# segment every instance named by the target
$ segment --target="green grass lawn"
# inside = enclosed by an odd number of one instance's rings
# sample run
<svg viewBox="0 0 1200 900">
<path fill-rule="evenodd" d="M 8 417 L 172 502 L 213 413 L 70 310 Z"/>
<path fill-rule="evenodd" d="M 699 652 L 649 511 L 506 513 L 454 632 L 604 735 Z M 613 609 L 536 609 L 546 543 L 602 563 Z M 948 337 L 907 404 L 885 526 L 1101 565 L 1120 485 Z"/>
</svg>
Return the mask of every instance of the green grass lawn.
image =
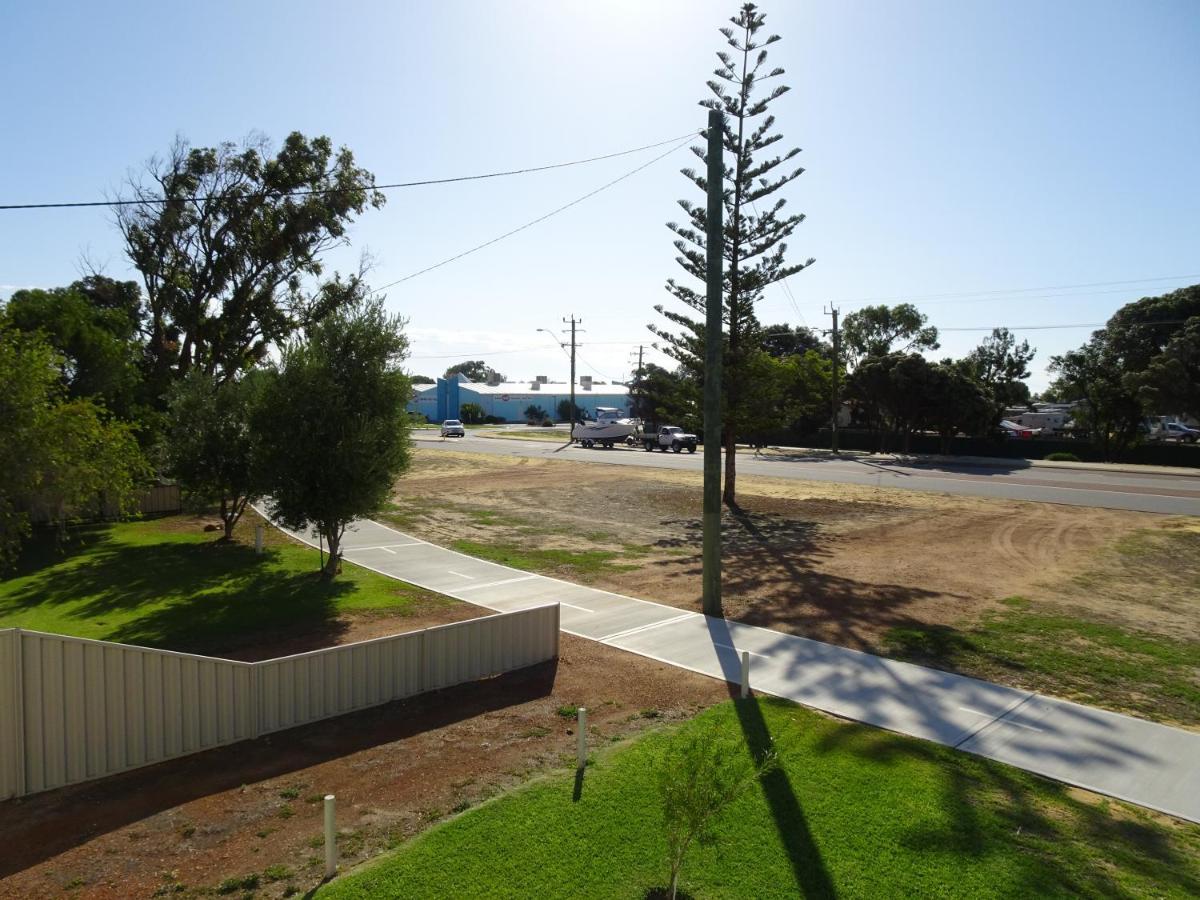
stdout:
<svg viewBox="0 0 1200 900">
<path fill-rule="evenodd" d="M 616 562 L 626 556 L 635 557 L 642 555 L 644 550 L 636 545 L 626 545 L 625 550 L 575 550 L 531 547 L 521 544 L 493 541 L 487 543 L 465 540 L 456 540 L 451 543 L 452 550 L 519 569 L 557 576 L 585 583 L 604 573 L 637 570 L 638 565 Z"/>
<path fill-rule="evenodd" d="M 922 741 L 833 720 L 783 701 L 768 699 L 722 704 L 682 727 L 697 728 L 708 718 L 742 739 L 756 753 L 773 738 L 784 763 L 730 807 L 718 821 L 716 845 L 691 849 L 680 885 L 694 897 L 1045 897 L 1102 896 L 1191 897 L 1200 895 L 1200 830 L 1115 802 L 1083 799 L 1069 788 L 1008 767 Z M 480 806 L 416 838 L 380 860 L 325 887 L 319 897 L 587 897 L 638 898 L 666 882 L 665 852 L 654 772 L 658 752 L 677 732 L 665 730 L 602 752 L 588 769 L 576 802 L 574 777 L 565 774 L 543 779 Z"/>
<path fill-rule="evenodd" d="M 481 437 L 504 439 L 547 441 L 558 443 L 565 443 L 570 437 L 570 430 L 563 428 L 532 428 L 528 430 L 497 430 L 480 433 Z"/>
<path fill-rule="evenodd" d="M 0 582 L 0 627 L 16 627 L 165 648 L 216 651 L 232 642 L 242 643 L 281 627 L 320 626 L 343 612 L 377 610 L 401 615 L 420 606 L 453 602 L 348 564 L 331 584 L 317 578 L 318 552 L 298 545 L 269 528 L 266 552 L 260 558 L 253 551 L 253 522 L 248 515 L 240 524 L 233 543 L 217 542 L 218 533 L 204 532 L 194 518 L 178 517 L 73 528 L 69 545 L 62 552 L 43 534 L 29 544 L 16 572 Z"/>
</svg>

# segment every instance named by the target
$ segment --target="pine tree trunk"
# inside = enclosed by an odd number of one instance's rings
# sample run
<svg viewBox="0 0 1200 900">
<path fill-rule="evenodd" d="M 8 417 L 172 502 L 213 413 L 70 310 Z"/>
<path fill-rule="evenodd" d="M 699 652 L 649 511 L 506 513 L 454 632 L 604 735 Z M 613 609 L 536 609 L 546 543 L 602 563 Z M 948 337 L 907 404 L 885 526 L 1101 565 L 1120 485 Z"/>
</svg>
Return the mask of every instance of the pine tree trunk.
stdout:
<svg viewBox="0 0 1200 900">
<path fill-rule="evenodd" d="M 732 428 L 726 427 L 724 441 L 724 465 L 725 469 L 723 493 L 723 502 L 730 507 L 736 506 L 736 437 Z"/>
</svg>

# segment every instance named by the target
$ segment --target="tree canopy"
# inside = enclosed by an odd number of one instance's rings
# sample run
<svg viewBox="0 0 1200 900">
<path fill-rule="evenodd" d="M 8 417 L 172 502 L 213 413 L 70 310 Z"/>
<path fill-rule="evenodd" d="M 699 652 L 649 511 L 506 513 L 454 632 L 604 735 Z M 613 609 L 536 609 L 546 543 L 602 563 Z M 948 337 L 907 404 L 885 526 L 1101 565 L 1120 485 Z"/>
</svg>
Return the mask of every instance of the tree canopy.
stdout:
<svg viewBox="0 0 1200 900">
<path fill-rule="evenodd" d="M 324 252 L 347 241 L 347 227 L 355 215 L 384 203 L 384 195 L 374 189 L 374 175 L 356 165 L 352 152 L 344 147 L 336 149 L 328 137 L 308 138 L 294 131 L 274 154 L 263 136 L 251 136 L 240 146 L 230 143 L 200 149 L 178 139 L 165 158 L 150 159 L 140 180 L 132 181 L 127 199 L 148 201 L 118 208 L 117 220 L 129 259 L 141 275 L 146 294 L 145 342 L 151 380 L 165 396 L 165 385 L 196 368 L 217 381 L 226 381 L 263 360 L 271 347 L 329 312 L 339 295 L 306 290 L 306 281 L 322 276 Z"/>
<path fill-rule="evenodd" d="M 906 353 L 939 349 L 937 328 L 926 324 L 928 318 L 910 303 L 902 303 L 892 306 L 880 305 L 868 306 L 847 314 L 843 321 L 841 341 L 848 359 L 855 363 L 869 357 L 883 357 L 895 352 Z"/>
<path fill-rule="evenodd" d="M 761 36 L 766 16 L 752 3 L 745 3 L 721 32 L 730 50 L 717 51 L 719 65 L 707 85 L 711 94 L 700 106 L 725 113 L 722 141 L 726 162 L 724 174 L 723 358 L 722 369 L 724 472 L 723 500 L 730 505 L 736 502 L 736 440 L 745 423 L 742 419 L 743 400 L 752 392 L 751 362 L 761 347 L 761 330 L 754 308 L 767 286 L 802 270 L 814 261 L 788 262 L 786 241 L 805 218 L 802 214 L 785 212 L 786 200 L 776 194 L 805 171 L 791 163 L 801 151 L 796 146 L 782 153 L 771 149 L 783 136 L 773 132 L 775 117 L 768 112 L 771 103 L 790 90 L 786 85 L 774 83 L 786 73 L 779 67 L 767 67 L 767 47 L 782 39 L 777 35 Z M 670 324 L 648 326 L 662 342 L 661 349 L 675 358 L 695 383 L 702 383 L 705 333 L 705 290 L 669 278 L 666 290 L 686 307 L 683 311 L 654 307 Z M 667 223 L 675 235 L 676 261 L 693 280 L 706 284 L 706 204 L 687 199 L 679 200 L 685 221 Z M 707 174 L 688 168 L 681 171 L 703 196 L 707 194 Z M 707 166 L 707 146 L 696 146 L 691 151 Z"/>
<path fill-rule="evenodd" d="M 298 529 L 314 526 L 328 543 L 330 559 L 323 567 L 324 577 L 332 579 L 338 570 L 340 541 L 349 521 L 376 513 L 387 500 L 397 477 L 410 461 L 409 419 L 405 410 L 412 388 L 400 366 L 408 348 L 403 319 L 386 313 L 381 299 L 370 299 L 365 285 L 359 285 L 356 295 L 307 328 L 304 335 L 284 343 L 280 359 L 266 385 L 252 424 L 258 438 L 263 491 L 273 499 L 275 516 L 286 526 Z"/>
<path fill-rule="evenodd" d="M 462 374 L 470 381 L 476 383 L 485 383 L 492 379 L 499 381 L 505 381 L 505 376 L 489 366 L 482 360 L 468 360 L 448 367 L 445 372 L 443 377 L 449 379 L 458 374 Z"/>
</svg>

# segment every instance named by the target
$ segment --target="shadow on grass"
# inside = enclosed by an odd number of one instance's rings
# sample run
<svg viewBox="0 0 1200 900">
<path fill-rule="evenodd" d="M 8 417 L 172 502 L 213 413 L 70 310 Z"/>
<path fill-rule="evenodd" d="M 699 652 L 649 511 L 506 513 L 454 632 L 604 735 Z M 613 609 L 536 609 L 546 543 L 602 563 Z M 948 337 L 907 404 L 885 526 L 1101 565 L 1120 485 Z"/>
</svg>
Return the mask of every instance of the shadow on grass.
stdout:
<svg viewBox="0 0 1200 900">
<path fill-rule="evenodd" d="M 804 897 L 836 898 L 836 891 L 820 851 L 809 828 L 807 819 L 785 768 L 778 765 L 762 776 L 760 783 L 782 845 L 790 863 L 797 886 Z M 706 621 L 717 657 L 720 661 L 747 748 L 756 763 L 760 763 L 774 747 L 774 742 L 757 700 L 752 696 L 744 700 L 740 698 L 740 662 L 728 624 L 724 619 L 707 617 Z"/>
<path fill-rule="evenodd" d="M 939 773 L 941 798 L 935 814 L 911 823 L 899 842 L 912 853 L 948 853 L 958 857 L 982 858 L 992 853 L 1006 853 L 1018 845 L 1022 864 L 1017 881 L 1006 885 L 1011 896 L 1127 896 L 1129 891 L 1119 875 L 1133 872 L 1161 887 L 1163 896 L 1177 891 L 1186 896 L 1200 896 L 1200 882 L 1189 854 L 1171 841 L 1169 827 L 1151 822 L 1148 813 L 1120 810 L 1114 813 L 1111 801 L 1088 802 L 1068 786 L 928 742 L 918 741 L 867 728 L 844 727 L 830 730 L 816 746 L 817 753 L 849 753 L 874 763 L 887 764 L 907 760 L 929 763 Z"/>
<path fill-rule="evenodd" d="M 79 552 L 87 555 L 72 565 L 47 569 L 0 603 L 0 615 L 41 606 L 78 604 L 65 614 L 73 619 L 98 621 L 112 615 L 120 621 L 104 635 L 108 640 L 181 650 L 214 651 L 261 638 L 263 630 L 289 626 L 310 629 L 314 646 L 328 645 L 342 629 L 335 619 L 339 599 L 357 589 L 350 581 L 323 582 L 315 572 L 296 572 L 281 565 L 277 549 L 258 557 L 251 548 L 239 543 L 162 541 L 142 544 L 118 543 L 103 533 L 89 534 Z M 46 566 L 63 561 L 47 557 Z"/>
<path fill-rule="evenodd" d="M 423 695 L 124 773 L 116 776 L 35 795 L 16 801 L 0 802 L 0 880 L 124 826 L 194 800 L 305 769 L 367 749 L 422 734 L 491 712 L 542 698 L 551 694 L 557 670 L 556 660 L 499 676 Z"/>
</svg>

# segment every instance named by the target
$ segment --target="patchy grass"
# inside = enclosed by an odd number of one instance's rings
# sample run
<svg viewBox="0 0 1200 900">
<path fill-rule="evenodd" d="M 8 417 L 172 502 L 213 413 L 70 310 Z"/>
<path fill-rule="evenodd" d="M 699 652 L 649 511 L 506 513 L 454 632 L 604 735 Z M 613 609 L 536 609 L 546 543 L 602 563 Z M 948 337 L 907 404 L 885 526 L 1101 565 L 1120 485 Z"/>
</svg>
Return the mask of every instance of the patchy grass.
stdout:
<svg viewBox="0 0 1200 900">
<path fill-rule="evenodd" d="M 456 540 L 451 545 L 453 549 L 466 554 L 519 569 L 558 576 L 582 582 L 586 582 L 606 573 L 636 570 L 638 566 L 615 562 L 626 555 L 621 551 L 603 550 L 590 550 L 578 551 L 554 548 L 537 548 L 511 543 L 483 543 L 467 540 Z"/>
<path fill-rule="evenodd" d="M 1011 597 L 1002 601 L 1007 609 L 986 618 L 979 626 L 965 631 L 943 626 L 893 628 L 884 636 L 887 653 L 906 660 L 1009 683 L 1113 709 L 1126 710 L 1148 718 L 1192 724 L 1200 723 L 1200 684 L 1197 680 L 1197 668 L 1200 664 L 1200 643 L 1175 639 L 1061 613 L 1037 612 L 1025 598 Z"/>
<path fill-rule="evenodd" d="M 284 626 L 321 623 L 351 611 L 385 611 L 393 615 L 452 601 L 348 564 L 332 583 L 317 577 L 318 552 L 298 545 L 269 528 L 266 553 L 256 557 L 253 547 L 253 522 L 244 518 L 232 543 L 220 542 L 190 517 L 173 517 L 153 520 L 89 526 L 74 530 L 65 551 L 59 552 L 48 535 L 32 542 L 13 576 L 0 582 L 0 627 L 19 627 L 69 635 L 176 649 L 201 649 L 221 645 L 231 637 L 242 641 Z"/>
<path fill-rule="evenodd" d="M 702 715 L 745 741 L 748 753 L 763 753 L 772 743 L 780 750 L 782 766 L 741 797 L 717 820 L 715 845 L 690 849 L 681 885 L 693 897 L 1066 897 L 1083 896 L 1190 897 L 1200 892 L 1200 830 L 1114 801 L 1097 803 L 1077 791 L 1018 770 L 926 742 L 833 720 L 779 700 L 749 700 L 724 704 Z M 320 889 L 319 897 L 444 896 L 528 897 L 532 896 L 643 897 L 666 881 L 666 858 L 655 772 L 660 753 L 677 732 L 665 729 L 632 743 L 601 751 L 579 786 L 571 773 L 543 779 L 475 808 L 412 840 L 378 862 Z"/>
<path fill-rule="evenodd" d="M 566 443 L 570 437 L 569 429 L 551 428 L 531 428 L 527 430 L 497 430 L 479 433 L 479 437 L 502 439 L 542 441 L 558 443 Z"/>
</svg>

